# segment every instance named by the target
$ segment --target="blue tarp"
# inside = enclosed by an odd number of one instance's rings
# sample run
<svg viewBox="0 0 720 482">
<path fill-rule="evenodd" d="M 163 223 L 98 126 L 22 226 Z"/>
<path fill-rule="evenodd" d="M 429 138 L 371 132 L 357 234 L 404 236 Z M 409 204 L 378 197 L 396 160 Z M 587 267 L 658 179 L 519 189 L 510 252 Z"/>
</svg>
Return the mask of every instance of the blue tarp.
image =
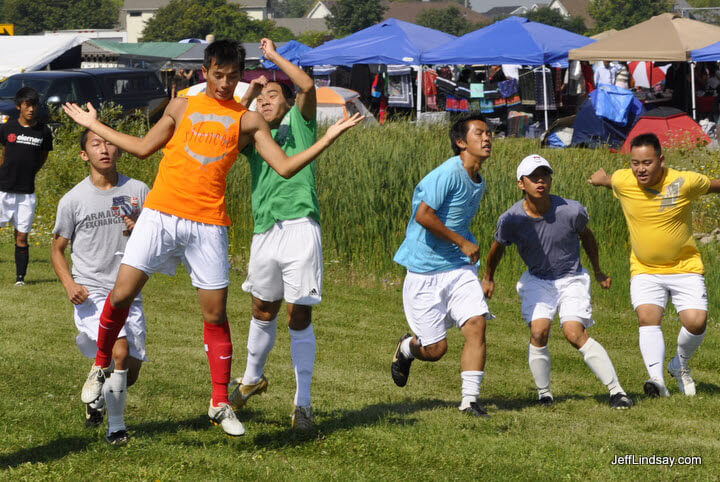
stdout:
<svg viewBox="0 0 720 482">
<path fill-rule="evenodd" d="M 720 42 L 716 42 L 708 46 L 698 49 L 692 50 L 690 52 L 692 60 L 699 62 L 705 62 L 720 61 Z"/>
<path fill-rule="evenodd" d="M 629 112 L 636 104 L 632 102 L 635 98 L 631 90 L 608 84 L 600 84 L 597 90 L 592 92 L 596 95 L 592 97 L 596 115 L 607 119 L 621 125 L 626 125 L 628 120 Z"/>
<path fill-rule="evenodd" d="M 291 40 L 281 47 L 277 48 L 277 52 L 284 58 L 297 65 L 299 61 L 299 57 L 304 53 L 311 50 L 311 47 L 295 40 Z M 274 70 L 279 70 L 279 68 L 273 63 L 267 60 L 266 61 L 263 56 L 262 66 L 267 69 Z"/>
<path fill-rule="evenodd" d="M 492 65 L 509 64 L 532 65 L 568 66 L 568 51 L 595 42 L 593 39 L 572 33 L 562 29 L 531 21 L 522 17 L 511 16 L 511 17 L 465 35 L 423 54 L 421 60 L 423 64 L 469 64 Z"/>
<path fill-rule="evenodd" d="M 422 53 L 457 38 L 457 37 L 432 29 L 391 18 L 343 38 L 329 41 L 301 55 L 299 64 L 305 66 L 330 64 L 334 65 L 355 64 L 394 64 L 415 65 L 419 64 Z"/>
<path fill-rule="evenodd" d="M 592 148 L 604 147 L 617 148 L 621 147 L 638 118 L 646 112 L 642 103 L 633 97 L 631 101 L 626 124 L 616 123 L 597 115 L 595 109 L 595 105 L 598 91 L 594 89 L 578 110 L 573 126 L 573 134 L 571 146 L 580 146 Z"/>
</svg>

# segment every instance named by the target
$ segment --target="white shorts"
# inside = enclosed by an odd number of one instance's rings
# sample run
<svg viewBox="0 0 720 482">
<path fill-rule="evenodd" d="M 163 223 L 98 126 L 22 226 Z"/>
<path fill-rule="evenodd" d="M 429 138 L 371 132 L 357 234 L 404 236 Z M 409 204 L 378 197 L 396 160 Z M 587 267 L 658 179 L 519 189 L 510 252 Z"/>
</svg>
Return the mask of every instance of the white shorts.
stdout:
<svg viewBox="0 0 720 482">
<path fill-rule="evenodd" d="M 29 194 L 9 193 L 0 191 L 0 227 L 3 227 L 6 223 L 10 222 L 18 232 L 25 233 L 29 233 L 32 229 L 36 204 L 36 197 L 35 193 Z"/>
<path fill-rule="evenodd" d="M 188 271 L 194 287 L 207 290 L 225 289 L 229 284 L 228 237 L 226 227 L 193 221 L 147 208 L 143 208 L 126 246 L 122 263 L 140 270 L 149 276 L 157 272 L 173 276 L 179 263 L 183 263 Z"/>
<path fill-rule="evenodd" d="M 320 226 L 315 220 L 305 217 L 296 219 L 277 222 L 267 232 L 253 235 L 247 279 L 242 285 L 242 290 L 263 301 L 276 301 L 284 298 L 287 303 L 303 305 L 315 305 L 321 301 L 324 270 Z"/>
<path fill-rule="evenodd" d="M 76 338 L 77 345 L 83 355 L 89 358 L 95 358 L 97 350 L 97 342 L 100 316 L 109 291 L 92 289 L 87 300 L 79 305 L 74 305 L 74 321 L 79 332 Z M 139 295 L 131 305 L 127 320 L 117 338 L 126 337 L 130 347 L 130 356 L 142 361 L 147 361 L 145 345 L 146 335 L 146 322 L 142 304 L 142 299 Z"/>
<path fill-rule="evenodd" d="M 630 289 L 631 299 L 634 309 L 643 304 L 650 304 L 659 306 L 664 309 L 670 294 L 677 312 L 689 309 L 708 310 L 708 302 L 704 276 L 696 273 L 684 273 L 680 274 L 641 274 L 631 277 Z"/>
<path fill-rule="evenodd" d="M 593 325 L 590 291 L 590 277 L 587 270 L 583 269 L 580 273 L 554 280 L 544 280 L 533 275 L 526 271 L 517 283 L 516 289 L 521 298 L 522 304 L 522 317 L 528 325 L 535 319 L 546 319 L 553 320 L 558 313 L 561 324 L 567 321 L 579 321 L 587 328 Z"/>
<path fill-rule="evenodd" d="M 460 328 L 469 319 L 476 316 L 483 316 L 487 319 L 493 318 L 486 302 L 475 266 L 467 265 L 447 271 L 424 273 L 407 272 L 403 287 L 403 302 L 406 318 L 411 329 L 416 335 L 421 346 L 429 346 L 446 338 L 447 329 L 454 325 Z"/>
</svg>

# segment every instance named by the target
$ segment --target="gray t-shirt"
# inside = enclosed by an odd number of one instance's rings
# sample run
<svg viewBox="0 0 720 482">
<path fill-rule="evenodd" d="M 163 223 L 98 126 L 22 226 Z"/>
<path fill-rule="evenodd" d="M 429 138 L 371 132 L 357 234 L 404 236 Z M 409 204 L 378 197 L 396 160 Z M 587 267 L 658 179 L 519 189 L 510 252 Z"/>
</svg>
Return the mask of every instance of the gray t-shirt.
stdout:
<svg viewBox="0 0 720 482">
<path fill-rule="evenodd" d="M 584 231 L 589 220 L 586 208 L 578 202 L 557 196 L 551 195 L 551 208 L 540 218 L 534 218 L 528 215 L 523 208 L 523 200 L 518 201 L 499 217 L 495 239 L 504 246 L 515 244 L 521 257 L 527 266 L 530 273 L 538 278 L 553 280 L 578 273 L 582 268 L 580 261 L 580 248 L 578 235 Z"/>
<path fill-rule="evenodd" d="M 89 288 L 112 289 L 129 235 L 120 214 L 136 217 L 142 207 L 149 189 L 147 185 L 142 182 L 119 174 L 117 185 L 110 190 L 101 190 L 94 186 L 88 176 L 62 197 L 58 205 L 55 227 L 53 233 L 71 241 L 72 276 L 75 282 Z"/>
</svg>

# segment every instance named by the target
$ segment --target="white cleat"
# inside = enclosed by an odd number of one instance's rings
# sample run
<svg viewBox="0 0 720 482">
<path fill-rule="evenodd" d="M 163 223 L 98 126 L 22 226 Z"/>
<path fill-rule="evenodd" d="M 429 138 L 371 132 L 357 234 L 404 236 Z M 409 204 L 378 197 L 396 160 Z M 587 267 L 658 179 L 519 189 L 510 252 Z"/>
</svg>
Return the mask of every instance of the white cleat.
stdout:
<svg viewBox="0 0 720 482">
<path fill-rule="evenodd" d="M 691 377 L 689 368 L 681 368 L 676 356 L 668 362 L 667 369 L 671 376 L 676 379 L 680 392 L 687 396 L 695 396 L 696 392 L 695 383 Z"/>
<path fill-rule="evenodd" d="M 668 390 L 666 386 L 663 381 L 655 378 L 651 378 L 645 382 L 643 388 L 646 395 L 652 398 L 661 397 L 669 397 L 670 395 Z"/>
<path fill-rule="evenodd" d="M 245 432 L 244 426 L 238 419 L 235 413 L 230 405 L 226 403 L 221 403 L 216 407 L 213 405 L 211 400 L 208 412 L 208 416 L 214 425 L 220 425 L 227 435 L 232 436 L 242 436 Z"/>
<path fill-rule="evenodd" d="M 104 369 L 98 366 L 93 365 L 83 386 L 81 394 L 81 399 L 83 403 L 91 403 L 98 399 L 102 394 L 102 388 L 106 379 L 112 372 L 114 368 L 114 362 L 111 361 L 110 365 Z"/>
</svg>

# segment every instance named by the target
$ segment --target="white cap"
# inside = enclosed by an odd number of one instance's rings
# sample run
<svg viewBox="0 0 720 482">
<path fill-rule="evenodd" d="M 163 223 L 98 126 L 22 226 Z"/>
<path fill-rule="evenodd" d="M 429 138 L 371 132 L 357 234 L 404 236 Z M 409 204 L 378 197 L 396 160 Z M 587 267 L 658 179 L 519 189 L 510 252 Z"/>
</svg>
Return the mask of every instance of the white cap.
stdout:
<svg viewBox="0 0 720 482">
<path fill-rule="evenodd" d="M 551 174 L 554 172 L 547 160 L 541 156 L 533 154 L 524 158 L 519 165 L 516 172 L 518 181 L 524 176 L 528 176 L 538 168 L 543 167 L 547 168 Z"/>
</svg>

